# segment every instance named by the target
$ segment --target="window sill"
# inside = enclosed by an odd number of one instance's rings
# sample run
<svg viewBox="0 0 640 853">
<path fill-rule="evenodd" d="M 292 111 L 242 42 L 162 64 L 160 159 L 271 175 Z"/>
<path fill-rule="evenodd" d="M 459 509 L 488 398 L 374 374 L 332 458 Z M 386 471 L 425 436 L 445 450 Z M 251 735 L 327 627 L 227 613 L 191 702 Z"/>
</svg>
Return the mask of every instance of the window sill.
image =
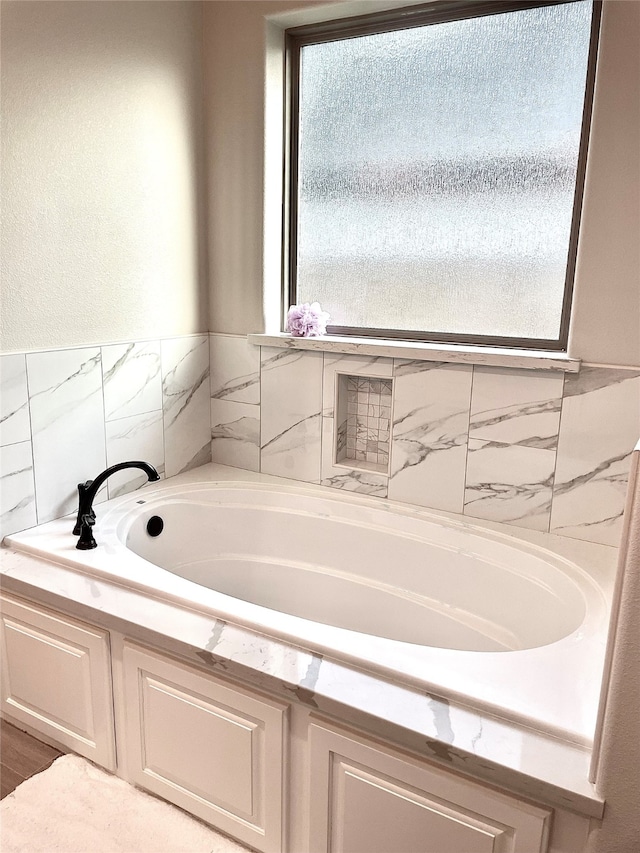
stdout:
<svg viewBox="0 0 640 853">
<path fill-rule="evenodd" d="M 522 369 L 551 370 L 578 373 L 581 361 L 562 353 L 545 351 L 400 341 L 366 338 L 327 336 L 312 338 L 301 338 L 281 333 L 277 334 L 249 334 L 248 341 L 252 344 L 261 346 L 395 358 L 402 359 L 471 364 Z"/>
</svg>

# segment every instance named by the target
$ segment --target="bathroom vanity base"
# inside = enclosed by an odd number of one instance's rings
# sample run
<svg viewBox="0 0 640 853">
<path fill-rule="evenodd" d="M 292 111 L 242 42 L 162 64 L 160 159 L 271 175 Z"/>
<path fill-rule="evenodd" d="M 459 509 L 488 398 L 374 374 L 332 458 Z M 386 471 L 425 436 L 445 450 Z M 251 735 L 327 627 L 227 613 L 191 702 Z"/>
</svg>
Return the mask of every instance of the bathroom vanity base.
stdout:
<svg viewBox="0 0 640 853">
<path fill-rule="evenodd" d="M 3 642 L 5 665 L 10 675 L 24 669 L 36 672 L 54 671 L 50 655 L 70 655 L 74 662 L 59 691 L 51 689 L 47 679 L 30 678 L 22 703 L 38 711 L 28 716 L 28 727 L 118 773 L 123 778 L 175 804 L 263 853 L 344 853 L 365 849 L 371 853 L 486 853 L 583 853 L 590 824 L 589 814 L 600 810 L 595 796 L 584 814 L 556 806 L 546 798 L 526 796 L 508 784 L 489 784 L 472 773 L 457 772 L 447 754 L 448 746 L 426 743 L 422 754 L 394 736 L 398 730 L 379 721 L 377 733 L 348 719 L 326 711 L 320 695 L 265 677 L 265 673 L 235 670 L 231 658 L 242 659 L 242 645 L 230 651 L 228 660 L 200 649 L 181 654 L 168 637 L 139 629 L 94 611 L 92 617 L 103 624 L 84 622 L 15 594 L 16 583 L 6 578 L 2 603 L 5 632 L 19 631 L 25 642 Z M 91 719 L 98 709 L 115 708 L 115 723 L 102 728 L 92 755 L 83 747 L 74 704 L 60 698 L 66 684 L 83 697 L 82 720 Z M 9 696 L 3 704 L 3 716 L 19 725 L 23 716 L 16 699 Z M 262 637 L 263 657 L 285 652 Z M 101 674 L 83 681 L 77 671 Z M 173 613 L 177 621 L 189 618 L 185 611 Z M 46 567 L 54 573 L 61 568 L 49 563 Z M 105 668 L 105 651 L 111 655 Z"/>
</svg>

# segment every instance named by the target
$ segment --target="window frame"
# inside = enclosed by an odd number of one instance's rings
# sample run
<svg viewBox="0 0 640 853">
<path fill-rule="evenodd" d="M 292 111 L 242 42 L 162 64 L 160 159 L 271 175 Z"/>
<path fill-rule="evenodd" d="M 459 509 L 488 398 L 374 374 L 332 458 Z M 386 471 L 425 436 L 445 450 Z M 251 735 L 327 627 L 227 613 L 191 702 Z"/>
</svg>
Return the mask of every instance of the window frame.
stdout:
<svg viewBox="0 0 640 853">
<path fill-rule="evenodd" d="M 297 302 L 297 220 L 299 93 L 300 51 L 304 46 L 397 30 L 543 7 L 563 5 L 576 0 L 436 0 L 434 2 L 288 28 L 285 32 L 285 58 L 283 198 L 282 307 L 282 329 L 286 328 L 287 307 Z M 524 338 L 439 332 L 328 325 L 326 334 L 339 336 L 426 343 L 440 343 L 560 352 L 568 352 L 572 300 L 574 289 L 581 215 L 584 195 L 589 137 L 593 104 L 602 4 L 602 0 L 592 0 L 592 15 L 579 148 L 562 306 L 558 339 Z"/>
</svg>

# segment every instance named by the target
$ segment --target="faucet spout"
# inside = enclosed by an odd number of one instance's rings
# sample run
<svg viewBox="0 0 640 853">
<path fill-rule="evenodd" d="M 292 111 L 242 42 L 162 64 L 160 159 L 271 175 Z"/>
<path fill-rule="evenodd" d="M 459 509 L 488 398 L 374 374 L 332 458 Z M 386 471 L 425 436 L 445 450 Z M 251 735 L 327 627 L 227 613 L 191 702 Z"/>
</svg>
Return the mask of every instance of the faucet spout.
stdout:
<svg viewBox="0 0 640 853">
<path fill-rule="evenodd" d="M 93 480 L 78 484 L 79 503 L 77 518 L 73 533 L 81 538 L 75 546 L 80 549 L 90 549 L 98 546 L 93 538 L 90 528 L 95 522 L 96 517 L 93 508 L 93 502 L 97 493 L 108 477 L 120 470 L 131 468 L 137 468 L 143 471 L 147 476 L 149 481 L 159 481 L 160 477 L 156 469 L 151 465 L 143 461 L 128 461 L 115 464 L 106 469 Z"/>
</svg>

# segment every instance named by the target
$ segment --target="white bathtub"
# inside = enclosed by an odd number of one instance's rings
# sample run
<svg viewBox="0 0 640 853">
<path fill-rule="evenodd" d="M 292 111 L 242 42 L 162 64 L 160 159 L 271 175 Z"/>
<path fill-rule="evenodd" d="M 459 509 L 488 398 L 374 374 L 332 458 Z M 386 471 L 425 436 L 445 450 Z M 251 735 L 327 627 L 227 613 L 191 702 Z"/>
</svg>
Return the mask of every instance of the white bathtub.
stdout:
<svg viewBox="0 0 640 853">
<path fill-rule="evenodd" d="M 206 588 L 264 608 L 353 631 L 407 643 L 467 651 L 511 651 L 542 646 L 559 641 L 589 623 L 598 596 L 593 583 L 582 571 L 545 553 L 527 552 L 510 542 L 456 525 L 343 503 L 337 505 L 331 499 L 245 485 L 179 492 L 138 501 L 135 506 L 118 511 L 117 538 L 137 555 L 159 567 Z M 163 519 L 164 529 L 155 539 L 147 533 L 147 521 L 155 516 Z"/>
<path fill-rule="evenodd" d="M 607 621 L 607 603 L 591 571 L 544 547 L 497 530 L 483 529 L 458 518 L 365 498 L 278 482 L 193 483 L 147 487 L 123 499 L 96 506 L 98 521 L 94 532 L 100 547 L 90 552 L 77 551 L 67 518 L 7 538 L 9 545 L 149 593 L 292 642 L 297 645 L 469 705 L 586 743 L 593 732 Z M 165 522 L 161 535 L 148 535 L 147 522 L 155 515 Z"/>
</svg>

